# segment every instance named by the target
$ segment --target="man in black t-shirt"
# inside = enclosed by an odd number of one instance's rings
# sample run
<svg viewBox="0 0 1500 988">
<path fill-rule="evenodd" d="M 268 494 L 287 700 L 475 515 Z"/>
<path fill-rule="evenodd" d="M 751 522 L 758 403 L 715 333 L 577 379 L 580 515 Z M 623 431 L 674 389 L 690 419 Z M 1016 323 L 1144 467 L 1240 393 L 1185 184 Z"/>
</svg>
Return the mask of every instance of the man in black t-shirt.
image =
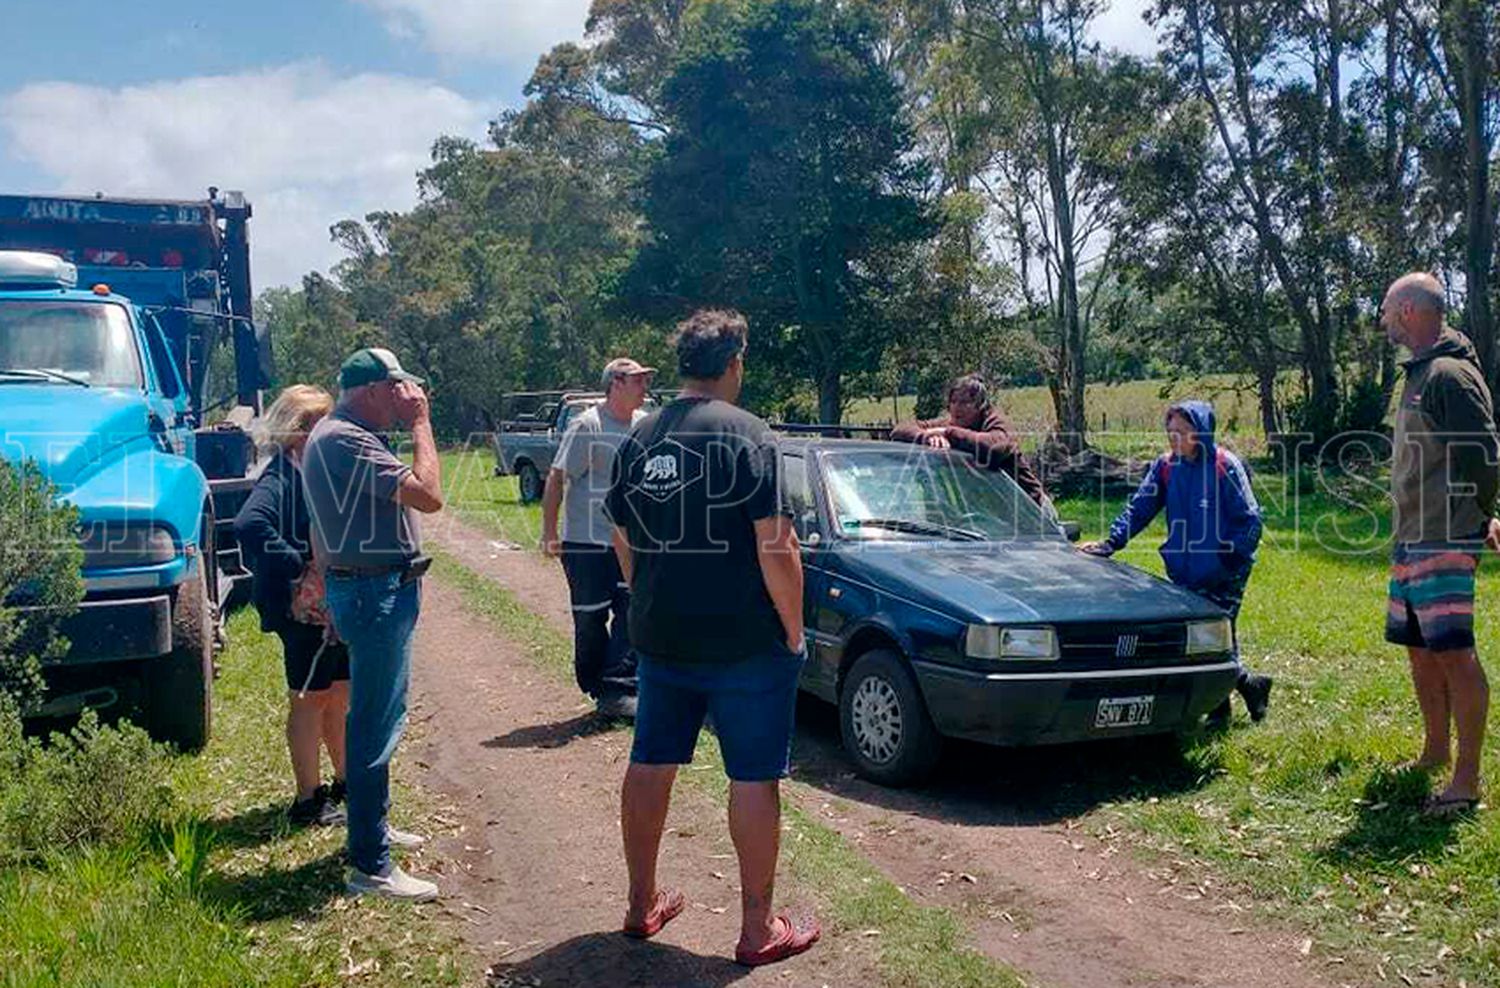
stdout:
<svg viewBox="0 0 1500 988">
<path fill-rule="evenodd" d="M 779 497 L 777 448 L 766 423 L 735 406 L 743 378 L 747 325 L 739 314 L 704 309 L 679 325 L 675 340 L 683 386 L 681 397 L 636 425 L 620 448 L 605 510 L 615 527 L 615 548 L 631 590 L 630 639 L 639 656 L 636 733 L 622 794 L 622 829 L 631 887 L 623 931 L 635 937 L 651 937 L 684 908 L 682 892 L 656 887 L 657 856 L 677 767 L 690 762 L 706 714 L 712 714 L 730 784 L 730 829 L 739 859 L 742 894 L 742 929 L 735 960 L 749 966 L 775 962 L 807 950 L 819 937 L 818 927 L 771 911 L 780 829 L 779 780 L 787 773 L 798 679 L 805 659 L 802 619 L 803 578 L 796 535 Z"/>
</svg>

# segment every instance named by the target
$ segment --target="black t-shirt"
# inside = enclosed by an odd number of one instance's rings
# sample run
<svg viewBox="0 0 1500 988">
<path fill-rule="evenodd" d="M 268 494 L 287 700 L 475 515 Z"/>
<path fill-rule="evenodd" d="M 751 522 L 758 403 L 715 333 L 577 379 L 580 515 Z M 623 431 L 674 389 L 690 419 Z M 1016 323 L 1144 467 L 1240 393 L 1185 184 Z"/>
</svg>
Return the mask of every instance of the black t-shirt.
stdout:
<svg viewBox="0 0 1500 988">
<path fill-rule="evenodd" d="M 609 518 L 626 532 L 634 554 L 629 622 L 631 644 L 652 658 L 685 663 L 727 663 L 766 654 L 786 639 L 783 627 L 766 589 L 758 559 L 754 521 L 784 513 L 778 488 L 778 457 L 774 436 L 763 420 L 725 401 L 686 396 L 640 421 L 620 447 L 605 508 Z"/>
</svg>

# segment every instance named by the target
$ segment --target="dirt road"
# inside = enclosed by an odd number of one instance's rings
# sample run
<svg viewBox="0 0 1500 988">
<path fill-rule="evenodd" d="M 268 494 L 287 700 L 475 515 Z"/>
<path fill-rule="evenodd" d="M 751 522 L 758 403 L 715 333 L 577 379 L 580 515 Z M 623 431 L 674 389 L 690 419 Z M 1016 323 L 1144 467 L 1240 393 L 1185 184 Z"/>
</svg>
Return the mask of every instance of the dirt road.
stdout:
<svg viewBox="0 0 1500 988">
<path fill-rule="evenodd" d="M 459 866 L 455 877 L 463 899 L 484 909 L 455 906 L 489 954 L 547 985 L 721 985 L 743 978 L 746 984 L 872 984 L 869 959 L 859 944 L 831 942 L 785 970 L 749 974 L 723 960 L 735 937 L 734 868 L 720 811 L 680 786 L 664 857 L 664 879 L 684 886 L 694 907 L 656 946 L 627 945 L 616 933 L 625 878 L 619 861 L 615 798 L 629 744 L 626 732 L 600 733 L 574 691 L 548 678 L 484 623 L 466 614 L 453 592 L 434 584 L 419 632 L 416 692 L 420 715 L 429 719 L 422 756 L 464 830 L 441 845 Z M 1156 985 L 1186 988 L 1318 988 L 1340 984 L 1297 950 L 1302 935 L 1257 923 L 1231 893 L 1180 882 L 1170 866 L 1143 866 L 1121 841 L 1100 841 L 1071 822 L 1100 801 L 1140 787 L 1132 762 L 1171 756 L 1158 746 L 1066 752 L 1042 766 L 1028 757 L 966 746 L 949 752 L 946 770 L 934 785 L 915 791 L 886 790 L 855 779 L 840 749 L 832 711 L 810 700 L 800 709 L 791 798 L 843 834 L 919 902 L 949 906 L 967 923 L 977 948 L 1022 970 L 1029 983 L 1074 988 Z M 431 541 L 514 594 L 543 620 L 571 632 L 565 584 L 558 566 L 445 518 L 428 530 Z M 1191 785 L 1193 779 L 1153 770 L 1150 785 Z"/>
</svg>

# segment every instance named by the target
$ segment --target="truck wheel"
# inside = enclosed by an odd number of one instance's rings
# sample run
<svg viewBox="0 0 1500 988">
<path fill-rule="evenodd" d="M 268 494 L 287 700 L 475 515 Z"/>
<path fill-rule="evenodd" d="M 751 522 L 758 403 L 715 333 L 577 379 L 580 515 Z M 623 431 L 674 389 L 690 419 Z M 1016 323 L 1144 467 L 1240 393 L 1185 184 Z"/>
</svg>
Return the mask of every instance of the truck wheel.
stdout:
<svg viewBox="0 0 1500 988">
<path fill-rule="evenodd" d="M 158 740 L 174 744 L 184 751 L 197 751 L 205 746 L 210 736 L 214 645 L 216 626 L 204 568 L 213 558 L 200 555 L 197 573 L 177 587 L 171 603 L 172 652 L 146 662 L 145 703 L 148 732 Z"/>
<path fill-rule="evenodd" d="M 543 482 L 540 473 L 534 464 L 525 461 L 517 469 L 520 502 L 524 504 L 535 503 L 541 499 L 543 492 Z"/>
<path fill-rule="evenodd" d="M 846 677 L 839 698 L 840 725 L 843 745 L 855 763 L 856 772 L 868 779 L 887 786 L 906 786 L 920 781 L 932 772 L 941 753 L 942 739 L 933 725 L 916 682 L 902 658 L 889 650 L 872 650 L 859 658 Z"/>
</svg>

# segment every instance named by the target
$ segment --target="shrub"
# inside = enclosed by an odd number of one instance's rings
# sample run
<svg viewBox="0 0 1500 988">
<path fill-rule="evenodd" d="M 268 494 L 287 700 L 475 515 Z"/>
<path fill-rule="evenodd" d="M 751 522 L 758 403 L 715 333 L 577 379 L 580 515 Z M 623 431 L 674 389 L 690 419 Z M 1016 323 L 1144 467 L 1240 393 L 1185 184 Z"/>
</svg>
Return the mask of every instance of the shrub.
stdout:
<svg viewBox="0 0 1500 988">
<path fill-rule="evenodd" d="M 10 750 L 0 753 L 0 850 L 11 856 L 31 856 L 72 846 L 128 841 L 165 826 L 177 813 L 176 798 L 170 785 L 171 763 L 168 748 L 151 741 L 144 731 L 126 722 L 117 727 L 101 726 L 95 713 L 87 710 L 76 727 L 66 734 L 54 734 L 47 744 L 35 739 L 21 739 L 17 730 L 7 742 Z"/>
<path fill-rule="evenodd" d="M 32 707 L 40 701 L 43 690 L 39 661 L 61 655 L 67 644 L 55 634 L 60 621 L 73 612 L 83 595 L 81 548 L 77 538 L 77 510 L 55 502 L 55 489 L 32 463 L 14 466 L 0 459 L 0 710 Z"/>
</svg>

